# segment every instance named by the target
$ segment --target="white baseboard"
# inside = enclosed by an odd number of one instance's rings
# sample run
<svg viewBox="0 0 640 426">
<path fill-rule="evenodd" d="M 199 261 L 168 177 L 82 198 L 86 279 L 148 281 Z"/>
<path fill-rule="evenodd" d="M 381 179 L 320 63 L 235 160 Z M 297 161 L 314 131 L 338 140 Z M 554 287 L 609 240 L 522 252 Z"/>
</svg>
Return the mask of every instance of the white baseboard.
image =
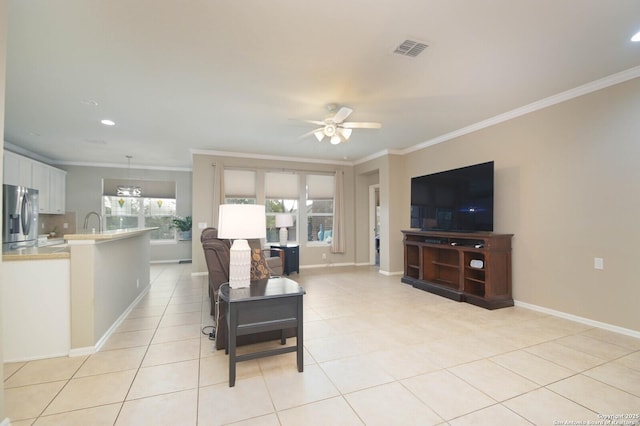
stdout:
<svg viewBox="0 0 640 426">
<path fill-rule="evenodd" d="M 72 348 L 69 352 L 69 357 L 82 356 L 90 355 L 95 353 L 99 350 L 118 327 L 127 317 L 144 296 L 149 292 L 151 285 L 147 285 L 143 290 L 116 320 L 111 326 L 96 343 L 94 346 L 89 346 L 78 348 Z"/>
<path fill-rule="evenodd" d="M 347 262 L 349 263 L 329 263 L 317 264 L 300 266 L 300 269 L 308 269 L 319 268 L 334 267 L 351 266 L 355 266 L 355 263 L 351 262 Z"/>
<path fill-rule="evenodd" d="M 402 275 L 405 273 L 402 271 L 396 271 L 396 272 L 381 270 L 380 268 L 379 272 L 380 274 L 388 276 L 397 276 Z"/>
<path fill-rule="evenodd" d="M 569 320 L 621 334 L 640 339 L 640 331 L 630 329 L 586 318 L 540 306 L 527 303 L 515 300 L 514 302 L 515 306 L 521 307 Z"/>
<path fill-rule="evenodd" d="M 86 347 L 76 348 L 70 350 L 68 356 L 71 357 L 86 356 L 91 355 L 97 352 L 96 347 L 94 346 L 90 346 Z"/>
<path fill-rule="evenodd" d="M 23 362 L 34 361 L 53 358 L 69 356 L 67 352 L 63 352 L 57 353 L 53 352 L 55 353 L 50 353 L 33 357 L 29 357 L 9 359 L 3 359 L 2 363 L 19 362 Z"/>
<path fill-rule="evenodd" d="M 208 272 L 191 272 L 191 276 L 207 276 L 208 274 Z"/>
<path fill-rule="evenodd" d="M 104 344 L 117 328 L 127 317 L 130 313 L 137 305 L 144 296 L 149 292 L 151 286 L 149 283 L 141 292 L 128 307 L 118 318 L 112 325 L 98 341 L 95 346 L 95 350 L 98 351 Z"/>
</svg>

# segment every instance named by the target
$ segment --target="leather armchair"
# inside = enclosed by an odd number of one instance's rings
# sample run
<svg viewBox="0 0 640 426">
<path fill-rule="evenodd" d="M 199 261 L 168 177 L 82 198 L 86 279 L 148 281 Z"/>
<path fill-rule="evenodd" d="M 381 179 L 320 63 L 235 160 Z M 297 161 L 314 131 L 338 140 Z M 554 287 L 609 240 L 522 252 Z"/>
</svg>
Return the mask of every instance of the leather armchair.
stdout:
<svg viewBox="0 0 640 426">
<path fill-rule="evenodd" d="M 208 271 L 209 286 L 208 291 L 211 302 L 210 314 L 215 317 L 215 302 L 219 286 L 229 281 L 230 249 L 231 244 L 230 240 L 223 240 L 217 238 L 218 233 L 216 228 L 207 228 L 202 231 L 200 239 L 202 244 Z"/>
<path fill-rule="evenodd" d="M 208 270 L 209 286 L 209 295 L 211 303 L 210 313 L 214 318 L 216 326 L 216 338 L 215 345 L 216 349 L 225 349 L 227 342 L 227 327 L 225 319 L 226 305 L 218 303 L 218 294 L 220 286 L 229 281 L 229 270 L 231 241 L 217 239 L 217 228 L 207 228 L 202 231 L 201 240 Z M 276 330 L 249 335 L 238 336 L 237 345 L 247 344 L 270 340 L 280 340 L 280 331 Z M 283 270 L 282 256 L 265 257 L 271 276 L 281 275 Z M 248 240 L 250 247 L 259 249 L 271 255 L 271 249 L 263 249 L 259 240 Z M 295 336 L 295 329 L 285 331 L 285 337 Z"/>
</svg>

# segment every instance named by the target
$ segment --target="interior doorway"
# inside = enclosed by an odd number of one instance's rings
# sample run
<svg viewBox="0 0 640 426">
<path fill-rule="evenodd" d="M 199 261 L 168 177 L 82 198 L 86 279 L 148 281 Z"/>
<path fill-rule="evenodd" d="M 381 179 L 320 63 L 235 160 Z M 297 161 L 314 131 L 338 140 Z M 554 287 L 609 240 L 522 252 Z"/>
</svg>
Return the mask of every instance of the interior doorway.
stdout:
<svg viewBox="0 0 640 426">
<path fill-rule="evenodd" d="M 380 195 L 379 184 L 369 185 L 369 260 L 369 264 L 379 266 L 380 264 Z"/>
</svg>

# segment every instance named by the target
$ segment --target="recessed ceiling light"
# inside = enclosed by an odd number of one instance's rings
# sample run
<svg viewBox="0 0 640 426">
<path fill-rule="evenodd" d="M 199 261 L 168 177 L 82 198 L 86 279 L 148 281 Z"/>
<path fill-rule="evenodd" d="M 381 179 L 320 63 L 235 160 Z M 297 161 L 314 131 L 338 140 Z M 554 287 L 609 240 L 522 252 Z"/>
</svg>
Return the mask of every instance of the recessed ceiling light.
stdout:
<svg viewBox="0 0 640 426">
<path fill-rule="evenodd" d="M 638 32 L 632 36 L 631 41 L 634 42 L 640 42 L 640 31 Z"/>
<path fill-rule="evenodd" d="M 94 100 L 90 99 L 85 99 L 80 102 L 83 104 L 89 106 L 98 106 L 98 102 Z"/>
<path fill-rule="evenodd" d="M 111 120 L 107 119 L 103 119 L 102 121 L 101 119 L 101 123 L 108 126 L 114 126 L 115 124 L 115 122 Z"/>
</svg>

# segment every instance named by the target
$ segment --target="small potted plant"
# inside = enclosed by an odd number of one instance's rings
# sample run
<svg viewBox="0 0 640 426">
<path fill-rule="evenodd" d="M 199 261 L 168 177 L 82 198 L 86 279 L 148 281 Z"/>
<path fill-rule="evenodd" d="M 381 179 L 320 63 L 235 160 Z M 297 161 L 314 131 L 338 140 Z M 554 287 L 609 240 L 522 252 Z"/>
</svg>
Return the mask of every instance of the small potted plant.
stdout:
<svg viewBox="0 0 640 426">
<path fill-rule="evenodd" d="M 183 218 L 177 216 L 172 219 L 172 223 L 171 227 L 177 229 L 179 232 L 179 240 L 190 240 L 192 236 L 192 216 L 187 216 Z"/>
</svg>

